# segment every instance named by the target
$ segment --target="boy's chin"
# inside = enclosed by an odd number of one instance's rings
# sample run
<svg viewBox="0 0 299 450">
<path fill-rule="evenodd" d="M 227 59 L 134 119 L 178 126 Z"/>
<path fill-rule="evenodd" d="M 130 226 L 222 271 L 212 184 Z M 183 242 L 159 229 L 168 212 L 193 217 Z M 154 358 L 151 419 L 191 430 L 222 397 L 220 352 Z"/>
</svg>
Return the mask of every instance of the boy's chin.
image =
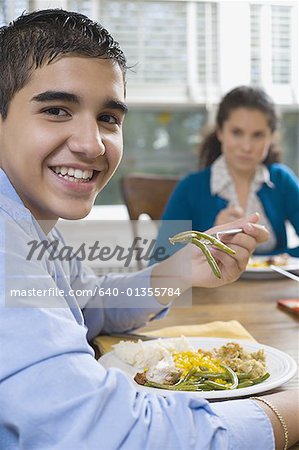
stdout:
<svg viewBox="0 0 299 450">
<path fill-rule="evenodd" d="M 79 220 L 84 218 L 90 213 L 91 209 L 90 207 L 89 209 L 77 211 L 66 211 L 62 214 L 60 216 L 61 219 L 70 220 Z"/>
</svg>

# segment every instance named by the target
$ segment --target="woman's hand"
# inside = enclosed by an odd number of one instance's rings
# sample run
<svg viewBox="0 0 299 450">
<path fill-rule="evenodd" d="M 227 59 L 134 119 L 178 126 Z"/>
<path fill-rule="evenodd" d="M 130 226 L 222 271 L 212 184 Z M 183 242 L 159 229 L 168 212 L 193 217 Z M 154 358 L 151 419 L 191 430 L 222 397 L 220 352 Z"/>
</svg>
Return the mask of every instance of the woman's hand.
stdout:
<svg viewBox="0 0 299 450">
<path fill-rule="evenodd" d="M 241 207 L 237 206 L 228 206 L 228 207 L 221 210 L 216 217 L 215 224 L 216 226 L 228 223 L 244 217 L 244 211 Z"/>
</svg>

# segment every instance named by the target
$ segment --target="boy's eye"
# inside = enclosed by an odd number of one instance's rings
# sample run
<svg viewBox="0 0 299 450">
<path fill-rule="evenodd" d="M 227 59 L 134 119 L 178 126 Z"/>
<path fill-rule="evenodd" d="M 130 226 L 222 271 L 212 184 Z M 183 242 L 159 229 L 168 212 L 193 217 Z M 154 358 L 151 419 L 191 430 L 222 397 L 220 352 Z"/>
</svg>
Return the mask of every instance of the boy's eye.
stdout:
<svg viewBox="0 0 299 450">
<path fill-rule="evenodd" d="M 49 115 L 63 117 L 69 116 L 68 112 L 61 108 L 56 107 L 52 107 L 45 110 L 43 112 Z"/>
<path fill-rule="evenodd" d="M 104 114 L 100 116 L 99 119 L 100 120 L 107 123 L 112 124 L 119 124 L 119 120 L 115 116 L 108 114 Z"/>
</svg>

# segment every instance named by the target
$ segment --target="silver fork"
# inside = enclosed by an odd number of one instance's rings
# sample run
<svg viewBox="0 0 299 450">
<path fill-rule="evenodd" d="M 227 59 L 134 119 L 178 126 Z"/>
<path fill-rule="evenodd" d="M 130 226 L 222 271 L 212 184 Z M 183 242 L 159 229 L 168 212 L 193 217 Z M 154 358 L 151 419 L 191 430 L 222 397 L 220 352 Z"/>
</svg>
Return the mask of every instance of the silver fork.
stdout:
<svg viewBox="0 0 299 450">
<path fill-rule="evenodd" d="M 214 237 L 219 240 L 221 240 L 221 236 L 223 235 L 232 234 L 237 234 L 242 232 L 243 230 L 240 228 L 234 228 L 236 229 L 232 229 L 222 230 L 215 233 L 210 234 L 210 236 Z M 213 243 L 207 239 L 201 238 L 200 240 L 203 244 L 208 245 L 212 245 Z"/>
</svg>

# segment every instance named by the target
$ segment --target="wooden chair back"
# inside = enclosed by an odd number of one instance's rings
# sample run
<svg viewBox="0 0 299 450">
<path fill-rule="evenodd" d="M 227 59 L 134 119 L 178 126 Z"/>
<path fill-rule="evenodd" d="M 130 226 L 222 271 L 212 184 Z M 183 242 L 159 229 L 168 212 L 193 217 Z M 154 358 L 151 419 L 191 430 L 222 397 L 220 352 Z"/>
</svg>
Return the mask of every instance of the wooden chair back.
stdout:
<svg viewBox="0 0 299 450">
<path fill-rule="evenodd" d="M 133 220 L 137 220 L 141 214 L 148 214 L 152 220 L 158 220 L 161 218 L 163 211 L 168 199 L 179 179 L 179 176 L 170 176 L 147 174 L 138 174 L 125 175 L 121 180 L 121 190 L 123 199 L 127 207 L 130 219 Z"/>
</svg>

